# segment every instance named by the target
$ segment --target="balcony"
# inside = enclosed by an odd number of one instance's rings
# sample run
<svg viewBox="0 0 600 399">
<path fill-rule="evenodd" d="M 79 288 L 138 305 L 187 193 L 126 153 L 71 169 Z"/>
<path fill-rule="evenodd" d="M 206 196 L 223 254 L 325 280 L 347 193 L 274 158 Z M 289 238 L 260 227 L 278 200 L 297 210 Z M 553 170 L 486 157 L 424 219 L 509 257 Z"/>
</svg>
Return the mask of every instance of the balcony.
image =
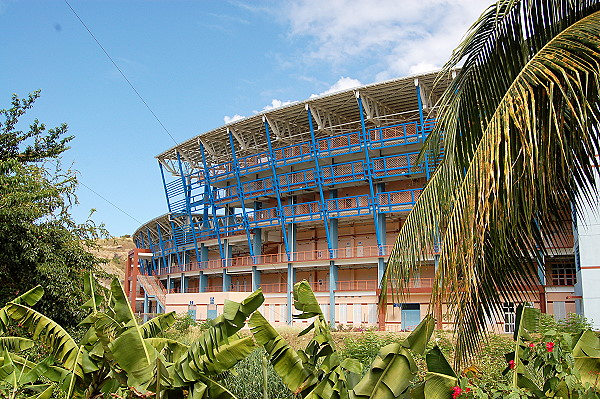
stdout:
<svg viewBox="0 0 600 399">
<path fill-rule="evenodd" d="M 285 253 L 269 254 L 264 255 L 235 257 L 224 259 L 216 259 L 199 262 L 192 262 L 181 265 L 176 265 L 159 269 L 155 274 L 160 275 L 176 274 L 207 269 L 217 269 L 241 267 L 249 267 L 260 265 L 278 265 L 282 267 L 288 263 L 301 263 L 333 260 L 387 257 L 391 252 L 393 245 L 387 245 L 380 248 L 376 246 L 360 246 L 332 250 L 324 249 L 291 252 L 289 256 Z"/>
<path fill-rule="evenodd" d="M 343 280 L 337 281 L 336 287 L 336 291 L 354 292 L 361 291 L 375 291 L 379 288 L 377 280 L 373 279 L 367 280 Z M 433 278 L 415 278 L 410 280 L 407 289 L 408 292 L 429 292 L 433 285 Z M 292 291 L 292 287 L 288 288 L 288 282 L 279 282 L 277 283 L 270 283 L 260 284 L 263 293 L 287 293 Z M 329 292 L 329 280 L 321 280 L 314 282 L 308 282 L 314 293 L 320 293 Z M 252 292 L 251 284 L 247 283 L 232 283 L 229 288 L 229 292 Z M 223 292 L 223 287 L 219 283 L 205 288 L 204 292 Z M 185 288 L 185 293 L 199 293 L 199 286 Z M 181 293 L 181 287 L 177 286 L 168 290 L 168 293 Z"/>
</svg>

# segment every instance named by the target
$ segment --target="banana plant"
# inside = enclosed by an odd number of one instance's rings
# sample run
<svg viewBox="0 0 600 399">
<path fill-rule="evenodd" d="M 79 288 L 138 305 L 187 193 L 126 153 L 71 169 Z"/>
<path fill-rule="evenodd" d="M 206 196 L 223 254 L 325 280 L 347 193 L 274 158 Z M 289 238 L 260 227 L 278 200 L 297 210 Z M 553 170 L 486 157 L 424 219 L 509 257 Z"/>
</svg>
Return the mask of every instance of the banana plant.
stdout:
<svg viewBox="0 0 600 399">
<path fill-rule="evenodd" d="M 0 385 L 3 397 L 14 398 L 26 391 L 37 393 L 31 398 L 45 399 L 51 397 L 56 382 L 60 380 L 61 373 L 51 366 L 52 358 L 47 358 L 36 364 L 17 354 L 19 352 L 32 348 L 35 344 L 33 340 L 27 338 L 11 336 L 0 336 L 0 351 L 2 355 L 0 359 Z M 15 298 L 11 303 L 34 305 L 42 298 L 44 291 L 41 286 L 37 286 Z M 9 329 L 10 319 L 7 312 L 10 304 L 0 308 L 0 333 L 7 333 Z M 45 383 L 40 383 L 43 375 L 45 375 Z"/>
<path fill-rule="evenodd" d="M 294 306 L 301 313 L 293 317 L 297 319 L 315 319 L 298 335 L 304 335 L 314 330 L 313 336 L 305 350 L 296 351 L 285 341 L 259 312 L 255 312 L 250 318 L 249 325 L 257 343 L 265 349 L 276 372 L 293 392 L 304 398 L 333 398 L 348 398 L 359 379 L 362 372 L 362 365 L 355 359 L 341 359 L 336 349 L 328 323 L 308 282 L 302 281 L 294 285 Z"/>
<path fill-rule="evenodd" d="M 174 313 L 163 314 L 141 325 L 137 321 L 119 281 L 114 278 L 109 290 L 101 290 L 92 275 L 87 274 L 84 281 L 84 290 L 90 299 L 82 305 L 90 314 L 79 324 L 88 329 L 78 343 L 59 325 L 51 319 L 21 303 L 10 303 L 5 310 L 6 319 L 11 318 L 32 334 L 33 340 L 41 341 L 50 348 L 52 358 L 58 363 L 49 368 L 62 391 L 70 398 L 79 397 L 83 398 L 120 396 L 199 399 L 206 398 L 235 398 L 217 380 L 255 349 L 252 337 L 240 338 L 237 333 L 245 324 L 246 319 L 265 301 L 261 291 L 257 291 L 241 302 L 226 301 L 223 313 L 203 335 L 190 346 L 160 336 L 162 332 L 175 322 Z"/>
<path fill-rule="evenodd" d="M 358 399 L 377 398 L 388 399 L 386 398 L 410 397 L 412 382 L 418 374 L 418 368 L 412 353 L 423 355 L 434 329 L 435 321 L 433 317 L 427 315 L 402 343 L 393 343 L 382 347 L 374 360 L 368 372 L 354 388 L 351 396 Z M 429 385 L 435 384 L 432 380 Z M 427 390 L 427 385 L 423 386 Z"/>
</svg>

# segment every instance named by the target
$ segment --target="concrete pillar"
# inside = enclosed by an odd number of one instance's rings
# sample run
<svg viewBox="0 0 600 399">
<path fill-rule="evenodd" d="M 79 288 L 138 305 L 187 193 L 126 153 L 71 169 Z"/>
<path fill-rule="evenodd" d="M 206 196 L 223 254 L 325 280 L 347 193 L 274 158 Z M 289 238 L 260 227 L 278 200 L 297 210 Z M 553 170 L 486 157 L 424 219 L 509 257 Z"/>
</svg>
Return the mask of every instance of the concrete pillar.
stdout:
<svg viewBox="0 0 600 399">
<path fill-rule="evenodd" d="M 201 271 L 199 273 L 199 293 L 206 292 L 206 291 L 208 284 L 208 276 L 203 273 L 205 272 Z"/>
<path fill-rule="evenodd" d="M 224 267 L 222 272 L 223 280 L 222 286 L 223 292 L 229 292 L 231 289 L 231 275 L 227 273 L 227 267 Z M 232 256 L 232 248 L 227 239 L 225 239 L 224 242 L 225 256 L 226 262 L 229 262 L 229 260 Z M 226 263 L 225 266 L 228 266 L 228 263 Z"/>
<path fill-rule="evenodd" d="M 259 289 L 261 284 L 261 271 L 256 268 L 258 267 L 254 266 L 253 265 L 252 272 L 252 291 L 255 291 Z"/>
<path fill-rule="evenodd" d="M 287 323 L 291 326 L 293 319 L 292 317 L 293 313 L 293 287 L 296 281 L 295 274 L 295 270 L 292 262 L 288 262 L 287 286 L 288 284 L 287 301 Z M 297 229 L 295 223 L 291 223 L 286 226 L 287 230 L 288 243 L 290 252 L 292 256 L 290 259 L 293 261 L 294 260 L 293 256 L 297 249 Z M 295 204 L 295 197 L 290 197 L 290 201 Z"/>
<path fill-rule="evenodd" d="M 180 287 L 181 293 L 185 293 L 187 292 L 188 284 L 188 279 L 186 279 L 186 277 L 184 273 L 182 273 L 181 276 L 181 280 Z"/>
<path fill-rule="evenodd" d="M 331 327 L 335 328 L 335 291 L 337 290 L 338 274 L 338 267 L 335 263 L 335 260 L 331 260 L 329 267 L 329 319 Z M 330 243 L 335 257 L 338 257 L 339 240 L 338 233 L 338 219 L 334 218 L 328 220 L 329 225 Z M 337 190 L 330 190 L 330 198 L 337 198 Z"/>
<path fill-rule="evenodd" d="M 143 321 L 146 322 L 148 321 L 149 317 L 148 315 L 149 311 L 149 299 L 147 294 L 145 293 L 144 297 L 143 310 L 144 315 L 143 316 Z"/>
<path fill-rule="evenodd" d="M 295 270 L 292 263 L 288 263 L 287 274 L 287 285 L 288 289 L 287 296 L 287 319 L 286 317 L 287 324 L 291 325 L 293 320 L 292 316 L 293 314 L 293 288 L 296 280 L 295 275 Z"/>
</svg>

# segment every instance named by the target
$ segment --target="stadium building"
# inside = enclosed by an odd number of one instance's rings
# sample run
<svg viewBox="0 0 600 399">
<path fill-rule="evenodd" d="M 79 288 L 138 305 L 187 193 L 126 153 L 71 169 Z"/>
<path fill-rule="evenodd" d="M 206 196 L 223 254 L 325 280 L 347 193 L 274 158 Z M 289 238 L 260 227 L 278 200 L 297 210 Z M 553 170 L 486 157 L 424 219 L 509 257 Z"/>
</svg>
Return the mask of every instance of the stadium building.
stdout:
<svg viewBox="0 0 600 399">
<path fill-rule="evenodd" d="M 357 326 L 376 325 L 391 330 L 411 330 L 427 312 L 433 280 L 436 254 L 432 253 L 429 263 L 410 281 L 407 303 L 391 303 L 378 313 L 379 284 L 398 232 L 433 171 L 434 161 L 426 156 L 423 163 L 417 163 L 417 156 L 424 140 L 435 125 L 438 110 L 434 106 L 452 77 L 446 77 L 433 86 L 438 74 L 429 73 L 369 85 L 309 99 L 260 113 L 201 134 L 157 155 L 168 212 L 140 226 L 133 236 L 137 249 L 130 253 L 126 273 L 125 289 L 138 312 L 146 314 L 168 311 L 188 312 L 198 319 L 215 318 L 222 310 L 225 299 L 239 300 L 260 287 L 266 299 L 261 311 L 272 323 L 291 323 L 293 304 L 291 289 L 295 282 L 307 279 L 332 323 Z M 552 248 L 540 272 L 544 284 L 535 292 L 527 293 L 532 303 L 559 318 L 584 308 L 583 293 L 573 291 L 578 278 L 574 245 L 580 241 L 570 236 L 560 248 Z M 504 319 L 489 322 L 501 330 L 510 331 L 514 324 L 514 304 L 506 302 Z M 438 322 L 449 324 L 447 314 Z M 570 211 L 566 222 L 571 227 Z"/>
</svg>

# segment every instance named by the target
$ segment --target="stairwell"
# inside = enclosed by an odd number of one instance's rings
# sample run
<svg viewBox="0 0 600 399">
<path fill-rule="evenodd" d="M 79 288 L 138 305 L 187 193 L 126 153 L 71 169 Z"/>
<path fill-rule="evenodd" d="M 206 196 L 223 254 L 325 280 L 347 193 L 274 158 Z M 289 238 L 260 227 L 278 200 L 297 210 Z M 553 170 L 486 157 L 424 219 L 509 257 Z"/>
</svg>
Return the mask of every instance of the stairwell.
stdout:
<svg viewBox="0 0 600 399">
<path fill-rule="evenodd" d="M 151 298 L 155 298 L 160 304 L 163 310 L 165 309 L 166 301 L 166 295 L 167 291 L 156 276 L 138 275 L 137 278 L 138 283 L 143 287 L 145 292 L 147 296 Z"/>
</svg>

